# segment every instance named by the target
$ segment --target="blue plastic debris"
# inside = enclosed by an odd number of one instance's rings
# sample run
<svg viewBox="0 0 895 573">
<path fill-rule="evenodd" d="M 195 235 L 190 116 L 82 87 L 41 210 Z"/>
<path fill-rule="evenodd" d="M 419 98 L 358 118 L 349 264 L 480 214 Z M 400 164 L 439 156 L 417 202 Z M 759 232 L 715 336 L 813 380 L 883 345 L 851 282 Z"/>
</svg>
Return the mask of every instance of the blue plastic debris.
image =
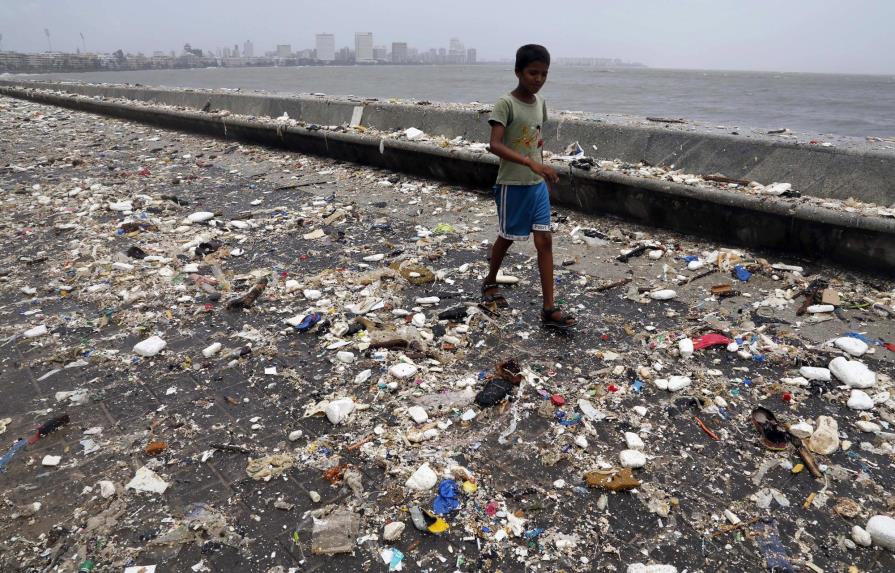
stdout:
<svg viewBox="0 0 895 573">
<path fill-rule="evenodd" d="M 690 255 L 688 256 L 684 256 L 682 257 L 683 261 L 689 263 L 697 260 L 700 258 L 697 256 Z"/>
<path fill-rule="evenodd" d="M 865 336 L 860 333 L 856 332 L 846 332 L 845 336 L 857 339 L 862 341 L 869 345 L 880 345 L 884 342 L 880 339 L 872 339 Z"/>
<path fill-rule="evenodd" d="M 295 328 L 300 332 L 305 332 L 309 330 L 320 321 L 322 317 L 320 313 L 315 312 L 305 316 L 299 324 Z"/>
<path fill-rule="evenodd" d="M 24 439 L 18 439 L 13 445 L 0 459 L 0 473 L 4 473 L 8 464 L 20 449 L 21 449 L 26 445 L 27 441 Z"/>
<path fill-rule="evenodd" d="M 743 282 L 747 282 L 751 278 L 752 274 L 746 268 L 741 265 L 736 265 L 734 268 L 734 273 L 737 279 Z"/>
<path fill-rule="evenodd" d="M 644 384 L 643 381 L 639 380 L 640 379 L 635 379 L 632 384 L 632 389 L 633 387 L 634 392 L 639 393 L 641 392 Z"/>
<path fill-rule="evenodd" d="M 572 426 L 578 424 L 581 420 L 581 414 L 574 414 L 570 417 L 564 410 L 557 410 L 554 415 L 557 422 L 561 425 L 567 427 Z"/>
<path fill-rule="evenodd" d="M 398 571 L 402 570 L 402 562 L 404 558 L 404 554 L 397 548 L 391 547 L 383 551 L 383 555 L 384 561 L 387 557 L 389 564 L 389 571 Z"/>
<path fill-rule="evenodd" d="M 542 528 L 534 528 L 529 530 L 524 533 L 525 538 L 529 540 L 533 540 L 538 538 L 545 530 Z"/>
<path fill-rule="evenodd" d="M 754 525 L 755 532 L 754 541 L 762 554 L 765 558 L 768 571 L 775 573 L 794 573 L 795 570 L 789 559 L 786 548 L 782 544 L 776 520 L 768 522 L 760 522 Z"/>
<path fill-rule="evenodd" d="M 460 503 L 458 498 L 459 492 L 459 487 L 454 480 L 446 479 L 439 483 L 438 494 L 433 502 L 433 512 L 438 515 L 445 515 L 459 508 Z"/>
</svg>

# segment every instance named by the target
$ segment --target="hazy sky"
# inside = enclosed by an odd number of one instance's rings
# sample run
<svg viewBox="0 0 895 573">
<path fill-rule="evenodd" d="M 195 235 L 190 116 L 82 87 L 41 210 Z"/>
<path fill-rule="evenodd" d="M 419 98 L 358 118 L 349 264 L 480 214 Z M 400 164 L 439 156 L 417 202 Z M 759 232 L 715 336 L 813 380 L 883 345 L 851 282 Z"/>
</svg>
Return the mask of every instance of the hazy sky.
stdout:
<svg viewBox="0 0 895 573">
<path fill-rule="evenodd" d="M 180 51 L 186 41 L 196 48 L 213 49 L 251 39 L 258 55 L 280 43 L 290 43 L 294 50 L 313 47 L 315 32 L 335 32 L 337 47 L 353 45 L 354 31 L 373 31 L 375 44 L 389 45 L 394 41 L 406 41 L 416 48 L 446 47 L 451 36 L 459 37 L 468 47 L 477 47 L 480 59 L 510 58 L 520 43 L 544 43 L 555 56 L 615 57 L 659 67 L 895 74 L 895 0 L 595 0 L 585 1 L 379 0 L 374 2 L 354 0 L 0 0 L 0 31 L 3 50 L 42 51 L 49 49 L 43 28 L 49 28 L 53 49 L 71 51 L 82 45 L 79 33 L 85 34 L 88 51 Z"/>
</svg>

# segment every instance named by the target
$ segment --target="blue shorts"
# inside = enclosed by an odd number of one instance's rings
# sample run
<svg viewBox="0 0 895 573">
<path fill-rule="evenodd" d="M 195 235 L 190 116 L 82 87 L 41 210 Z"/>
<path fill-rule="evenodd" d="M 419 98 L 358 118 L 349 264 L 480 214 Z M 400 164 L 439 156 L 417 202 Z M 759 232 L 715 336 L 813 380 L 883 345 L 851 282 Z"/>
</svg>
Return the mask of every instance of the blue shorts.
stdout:
<svg viewBox="0 0 895 573">
<path fill-rule="evenodd" d="M 532 231 L 551 231 L 551 208 L 549 198 L 549 193 L 546 183 L 542 182 L 531 185 L 511 185 L 499 184 L 494 186 L 495 197 L 498 213 L 499 226 L 498 235 L 508 240 L 528 240 Z"/>
</svg>

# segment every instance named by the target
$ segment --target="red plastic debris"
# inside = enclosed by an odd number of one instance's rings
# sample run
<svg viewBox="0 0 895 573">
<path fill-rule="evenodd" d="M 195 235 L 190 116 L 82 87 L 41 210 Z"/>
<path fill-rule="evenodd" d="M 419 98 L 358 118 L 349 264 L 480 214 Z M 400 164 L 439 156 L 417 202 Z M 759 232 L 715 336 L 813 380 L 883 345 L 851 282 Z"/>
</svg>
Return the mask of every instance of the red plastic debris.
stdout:
<svg viewBox="0 0 895 573">
<path fill-rule="evenodd" d="M 694 350 L 699 350 L 714 346 L 723 345 L 725 346 L 733 342 L 733 340 L 720 334 L 714 333 L 709 333 L 693 340 Z"/>
<path fill-rule="evenodd" d="M 785 402 L 791 402 L 792 400 L 792 396 L 791 392 L 787 391 L 782 394 L 782 400 Z"/>
<path fill-rule="evenodd" d="M 564 405 L 566 401 L 564 397 L 558 394 L 555 394 L 550 397 L 551 402 L 556 406 L 559 407 Z"/>
<path fill-rule="evenodd" d="M 614 384 L 609 384 L 608 388 L 607 389 L 611 392 L 617 392 L 619 389 L 619 387 Z"/>
<path fill-rule="evenodd" d="M 602 334 L 600 337 L 601 340 L 604 341 L 608 341 L 609 339 L 609 335 L 607 334 Z"/>
<path fill-rule="evenodd" d="M 498 508 L 497 503 L 493 501 L 490 501 L 486 506 L 485 511 L 488 516 L 492 516 L 492 517 L 497 514 Z"/>
<path fill-rule="evenodd" d="M 884 343 L 884 347 L 890 351 L 895 352 L 895 344 L 891 343 Z"/>
</svg>

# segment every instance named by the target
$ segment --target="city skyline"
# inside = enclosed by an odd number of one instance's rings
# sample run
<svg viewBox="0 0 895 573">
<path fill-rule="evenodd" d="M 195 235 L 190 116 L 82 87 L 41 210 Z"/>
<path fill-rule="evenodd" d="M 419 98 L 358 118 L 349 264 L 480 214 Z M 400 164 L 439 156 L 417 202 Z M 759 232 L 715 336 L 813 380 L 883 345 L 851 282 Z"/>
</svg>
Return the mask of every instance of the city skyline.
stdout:
<svg viewBox="0 0 895 573">
<path fill-rule="evenodd" d="M 120 51 L 128 55 L 170 56 L 174 57 L 191 54 L 201 57 L 234 58 L 292 58 L 318 61 L 324 63 L 334 62 L 375 63 L 437 63 L 448 64 L 477 63 L 477 48 L 468 48 L 458 37 L 450 37 L 447 47 L 418 48 L 405 41 L 394 41 L 376 44 L 374 32 L 355 32 L 353 45 L 346 45 L 337 49 L 336 34 L 323 32 L 316 33 L 313 46 L 293 49 L 293 43 L 273 43 L 271 49 L 255 54 L 256 41 L 252 39 L 210 47 L 195 45 L 187 40 L 180 49 L 158 48 L 150 50 L 131 50 L 123 46 L 112 52 L 87 50 L 85 40 L 73 50 L 54 49 L 50 41 L 50 29 L 45 29 L 48 42 L 47 49 L 34 52 L 26 52 L 9 48 L 0 44 L 0 51 L 28 54 L 108 54 Z M 400 55 L 396 62 L 391 56 L 396 47 Z M 0 43 L 3 37 L 0 33 Z"/>
<path fill-rule="evenodd" d="M 403 42 L 392 42 L 391 49 L 386 45 L 375 45 L 373 32 L 355 32 L 353 51 L 349 45 L 336 50 L 336 36 L 330 33 L 316 33 L 314 47 L 293 49 L 293 44 L 276 44 L 273 50 L 255 54 L 255 42 L 249 39 L 242 42 L 242 50 L 239 41 L 215 48 L 203 48 L 186 41 L 180 50 L 154 50 L 148 56 L 142 52 L 132 53 L 119 49 L 112 53 L 82 52 L 79 46 L 74 53 L 53 50 L 50 41 L 50 30 L 45 30 L 49 49 L 43 52 L 27 53 L 0 50 L 0 72 L 32 72 L 167 69 L 209 67 L 244 67 L 318 65 L 423 64 L 477 64 L 477 52 L 475 48 L 467 48 L 459 38 L 450 38 L 449 47 L 433 48 L 422 51 Z"/>
<path fill-rule="evenodd" d="M 379 46 L 402 42 L 422 47 L 447 46 L 450 37 L 459 35 L 477 48 L 479 60 L 496 61 L 510 59 L 519 45 L 535 42 L 547 46 L 555 57 L 597 56 L 635 61 L 659 68 L 895 74 L 895 37 L 888 28 L 895 19 L 895 2 L 884 0 L 855 0 L 846 4 L 829 0 L 793 0 L 789 2 L 761 0 L 745 3 L 732 0 L 681 0 L 672 4 L 661 0 L 609 1 L 576 4 L 551 13 L 549 24 L 531 23 L 532 15 L 544 11 L 544 3 L 527 0 L 490 3 L 485 11 L 479 2 L 456 0 L 449 6 L 398 0 L 383 4 L 334 0 L 324 3 L 295 0 L 265 0 L 248 7 L 240 0 L 196 0 L 186 3 L 164 0 L 149 3 L 132 0 L 93 0 L 87 3 L 70 0 L 25 0 L 0 3 L 0 32 L 3 36 L 3 49 L 30 52 L 46 51 L 51 42 L 53 50 L 111 52 L 121 49 L 133 52 L 179 49 L 185 41 L 212 49 L 250 38 L 257 43 L 256 54 L 278 42 L 313 48 L 317 32 L 334 33 L 338 48 L 354 45 L 354 32 L 372 30 Z"/>
</svg>

